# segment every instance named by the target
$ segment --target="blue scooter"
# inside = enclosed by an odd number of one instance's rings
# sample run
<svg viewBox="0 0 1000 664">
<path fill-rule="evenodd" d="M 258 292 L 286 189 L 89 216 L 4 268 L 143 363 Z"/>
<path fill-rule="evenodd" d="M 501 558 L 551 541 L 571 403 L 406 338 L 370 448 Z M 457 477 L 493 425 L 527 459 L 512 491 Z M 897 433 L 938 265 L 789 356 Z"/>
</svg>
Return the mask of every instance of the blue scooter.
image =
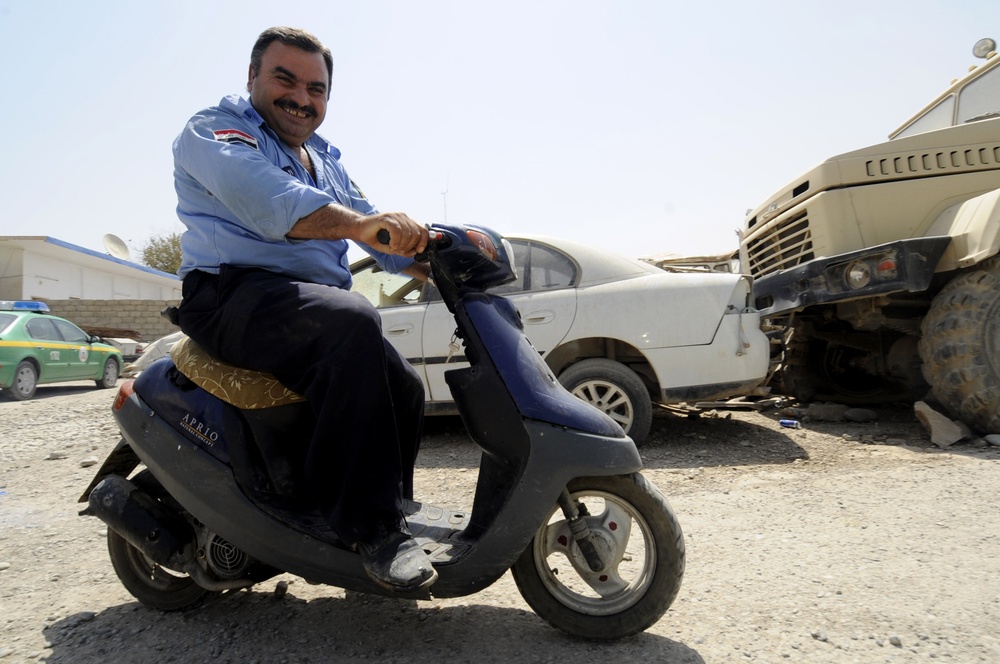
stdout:
<svg viewBox="0 0 1000 664">
<path fill-rule="evenodd" d="M 552 625 L 572 635 L 591 640 L 616 640 L 649 628 L 666 612 L 679 591 L 685 563 L 684 537 L 674 512 L 656 487 L 639 473 L 642 464 L 634 443 L 613 420 L 565 390 L 526 338 L 517 310 L 509 301 L 487 290 L 517 278 L 510 247 L 497 233 L 482 227 L 434 225 L 425 257 L 444 301 L 454 315 L 470 366 L 447 372 L 446 379 L 470 437 L 482 450 L 477 486 L 471 510 L 408 501 L 406 523 L 440 574 L 435 584 L 415 594 L 392 593 L 368 579 L 358 555 L 335 538 L 301 487 L 302 459 L 296 456 L 294 440 L 307 440 L 314 420 L 306 402 L 251 409 L 239 408 L 207 392 L 166 357 L 122 385 L 112 408 L 123 436 L 80 499 L 89 505 L 80 514 L 97 516 L 108 525 L 108 548 L 112 564 L 124 587 L 142 603 L 164 611 L 189 609 L 225 592 L 248 587 L 284 572 L 351 591 L 425 599 L 465 596 L 486 588 L 510 569 L 520 593 L 533 610 Z"/>
</svg>

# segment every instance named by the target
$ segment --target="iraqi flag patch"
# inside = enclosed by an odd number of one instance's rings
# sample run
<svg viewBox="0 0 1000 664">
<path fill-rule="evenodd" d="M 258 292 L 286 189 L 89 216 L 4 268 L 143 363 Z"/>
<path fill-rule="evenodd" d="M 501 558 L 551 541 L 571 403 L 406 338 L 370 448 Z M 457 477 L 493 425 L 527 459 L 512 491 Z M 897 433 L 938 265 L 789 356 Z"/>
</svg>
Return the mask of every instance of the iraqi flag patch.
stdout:
<svg viewBox="0 0 1000 664">
<path fill-rule="evenodd" d="M 256 138 L 244 132 L 234 129 L 225 129 L 223 130 L 217 130 L 213 132 L 215 140 L 226 143 L 238 143 L 246 145 L 254 149 L 258 149 L 258 143 Z"/>
</svg>

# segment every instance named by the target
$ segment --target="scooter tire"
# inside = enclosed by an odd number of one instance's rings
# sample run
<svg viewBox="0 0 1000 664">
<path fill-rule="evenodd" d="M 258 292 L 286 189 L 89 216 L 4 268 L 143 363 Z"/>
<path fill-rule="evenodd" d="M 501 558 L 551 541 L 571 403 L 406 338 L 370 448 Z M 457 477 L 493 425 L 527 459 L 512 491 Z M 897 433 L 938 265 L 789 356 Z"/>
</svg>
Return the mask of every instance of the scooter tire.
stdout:
<svg viewBox="0 0 1000 664">
<path fill-rule="evenodd" d="M 219 591 L 210 591 L 198 585 L 186 574 L 170 570 L 154 562 L 115 531 L 109 528 L 107 536 L 109 556 L 116 574 L 126 590 L 144 605 L 163 611 L 178 611 L 194 608 L 219 595 Z M 166 493 L 148 470 L 143 470 L 131 480 L 141 486 L 157 499 L 164 500 Z M 157 489 L 164 495 L 156 495 Z"/>
<path fill-rule="evenodd" d="M 599 572 L 591 571 L 573 538 L 563 514 L 557 506 L 510 570 L 523 598 L 538 615 L 555 627 L 572 636 L 592 641 L 614 641 L 646 630 L 661 618 L 678 594 L 685 566 L 685 547 L 680 525 L 670 505 L 654 485 L 638 473 L 624 476 L 577 478 L 569 484 L 569 491 L 575 502 L 584 504 L 590 514 L 586 517 L 605 565 Z"/>
</svg>

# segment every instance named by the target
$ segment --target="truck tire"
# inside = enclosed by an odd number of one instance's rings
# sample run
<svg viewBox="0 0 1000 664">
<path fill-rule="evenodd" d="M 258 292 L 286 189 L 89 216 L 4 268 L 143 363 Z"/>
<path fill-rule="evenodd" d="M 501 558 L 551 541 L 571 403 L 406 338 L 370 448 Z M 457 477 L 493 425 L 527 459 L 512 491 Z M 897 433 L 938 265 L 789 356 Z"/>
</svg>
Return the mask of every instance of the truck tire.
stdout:
<svg viewBox="0 0 1000 664">
<path fill-rule="evenodd" d="M 816 378 L 816 372 L 812 364 L 813 344 L 807 335 L 801 330 L 794 330 L 786 339 L 780 372 L 778 375 L 781 392 L 794 397 L 800 401 L 805 402 L 810 401 L 820 389 L 820 385 Z"/>
<path fill-rule="evenodd" d="M 985 433 L 1000 433 L 1000 258 L 994 257 L 974 271 L 961 274 L 952 279 L 933 300 L 929 311 L 922 323 L 922 336 L 919 346 L 924 376 L 932 388 L 934 396 L 959 419 Z"/>
</svg>

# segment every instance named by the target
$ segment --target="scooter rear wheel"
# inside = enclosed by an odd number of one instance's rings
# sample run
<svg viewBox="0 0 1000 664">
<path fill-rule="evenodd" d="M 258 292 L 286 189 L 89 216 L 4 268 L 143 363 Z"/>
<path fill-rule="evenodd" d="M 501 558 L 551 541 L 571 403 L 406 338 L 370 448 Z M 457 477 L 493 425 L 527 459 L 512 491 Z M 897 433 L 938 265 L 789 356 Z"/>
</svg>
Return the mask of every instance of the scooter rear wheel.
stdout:
<svg viewBox="0 0 1000 664">
<path fill-rule="evenodd" d="M 193 608 L 218 595 L 218 591 L 210 591 L 196 584 L 188 575 L 168 569 L 154 562 L 115 531 L 109 528 L 107 537 L 110 560 L 117 576 L 125 588 L 144 605 L 164 611 L 173 611 Z M 161 501 L 168 496 L 148 470 L 143 470 L 131 480 Z"/>
<path fill-rule="evenodd" d="M 521 595 L 537 614 L 557 628 L 576 637 L 601 641 L 616 640 L 645 630 L 661 618 L 678 594 L 685 565 L 685 552 L 682 531 L 673 510 L 659 491 L 641 475 L 637 473 L 625 476 L 580 478 L 570 482 L 569 490 L 574 502 L 586 508 L 588 525 L 595 536 L 594 542 L 604 564 L 600 571 L 592 571 L 576 543 L 561 510 L 557 506 L 511 569 Z"/>
</svg>

